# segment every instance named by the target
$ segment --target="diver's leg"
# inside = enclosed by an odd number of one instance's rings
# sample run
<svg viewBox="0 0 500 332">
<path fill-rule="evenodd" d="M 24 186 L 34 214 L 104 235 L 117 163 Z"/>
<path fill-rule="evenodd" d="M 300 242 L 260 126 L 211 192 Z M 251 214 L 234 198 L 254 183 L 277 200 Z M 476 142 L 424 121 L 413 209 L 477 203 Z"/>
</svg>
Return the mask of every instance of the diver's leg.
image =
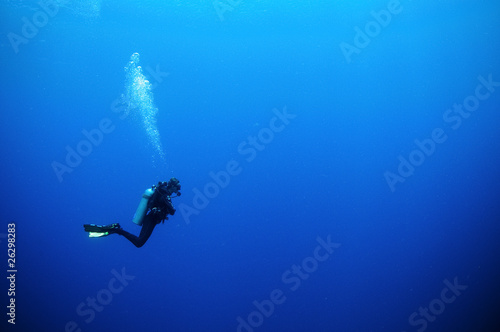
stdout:
<svg viewBox="0 0 500 332">
<path fill-rule="evenodd" d="M 145 218 L 143 225 L 140 232 L 139 236 L 136 236 L 126 231 L 121 228 L 114 230 L 109 233 L 115 233 L 121 235 L 125 237 L 137 247 L 139 248 L 143 246 L 149 238 L 153 231 L 155 226 L 156 226 L 156 223 L 152 222 L 149 218 Z"/>
<path fill-rule="evenodd" d="M 145 240 L 144 242 L 139 239 L 140 238 L 122 229 L 118 229 L 112 232 L 123 236 L 126 238 L 138 248 L 145 244 Z"/>
</svg>

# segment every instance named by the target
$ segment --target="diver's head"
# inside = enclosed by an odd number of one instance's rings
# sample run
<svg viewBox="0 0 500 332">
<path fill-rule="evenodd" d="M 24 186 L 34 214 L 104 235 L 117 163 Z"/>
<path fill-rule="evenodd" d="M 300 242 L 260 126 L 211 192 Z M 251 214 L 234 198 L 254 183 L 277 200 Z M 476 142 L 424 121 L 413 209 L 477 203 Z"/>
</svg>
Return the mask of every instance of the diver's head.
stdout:
<svg viewBox="0 0 500 332">
<path fill-rule="evenodd" d="M 180 191 L 181 187 L 179 181 L 174 177 L 173 177 L 167 182 L 159 182 L 157 186 L 156 187 L 162 191 L 167 195 L 170 196 L 174 193 L 176 193 L 178 197 L 179 196 L 181 195 Z"/>
<path fill-rule="evenodd" d="M 149 198 L 147 206 L 150 211 L 154 216 L 158 223 L 167 219 L 168 219 L 167 215 L 173 215 L 176 211 L 171 201 L 171 197 L 180 196 L 180 191 L 181 187 L 178 180 L 176 178 L 172 178 L 167 182 L 160 182 L 155 186 L 153 186 L 154 191 L 153 195 Z M 177 196 L 172 196 L 173 192 Z"/>
</svg>

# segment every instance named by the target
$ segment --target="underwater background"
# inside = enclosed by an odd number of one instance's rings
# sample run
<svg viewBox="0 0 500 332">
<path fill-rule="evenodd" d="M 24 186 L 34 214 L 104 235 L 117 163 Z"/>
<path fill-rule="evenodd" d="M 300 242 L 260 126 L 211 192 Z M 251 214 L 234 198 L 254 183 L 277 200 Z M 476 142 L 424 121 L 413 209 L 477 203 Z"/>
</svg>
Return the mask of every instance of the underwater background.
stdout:
<svg viewBox="0 0 500 332">
<path fill-rule="evenodd" d="M 1 127 L 0 294 L 2 331 L 327 331 L 499 331 L 500 186 L 500 4 L 494 0 L 465 1 L 279 1 L 213 0 L 194 1 L 68 0 L 1 1 L 0 121 Z M 120 223 L 124 229 L 138 235 L 140 228 L 131 222 L 144 190 L 173 176 L 180 180 L 182 196 L 172 199 L 178 212 L 156 230 L 140 250 L 120 235 L 90 239 L 81 225 Z M 9 243 L 15 244 L 15 266 L 8 267 L 9 250 Z"/>
</svg>

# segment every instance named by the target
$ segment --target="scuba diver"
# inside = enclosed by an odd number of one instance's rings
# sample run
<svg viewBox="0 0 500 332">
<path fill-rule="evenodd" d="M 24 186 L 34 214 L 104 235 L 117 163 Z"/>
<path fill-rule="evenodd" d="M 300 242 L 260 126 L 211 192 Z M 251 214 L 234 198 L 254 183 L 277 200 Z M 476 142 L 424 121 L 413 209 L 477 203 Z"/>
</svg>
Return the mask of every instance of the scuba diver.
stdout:
<svg viewBox="0 0 500 332">
<path fill-rule="evenodd" d="M 143 226 L 138 237 L 122 229 L 119 223 L 115 223 L 107 225 L 84 224 L 84 230 L 89 233 L 89 237 L 102 237 L 111 234 L 118 234 L 124 236 L 138 248 L 144 245 L 151 235 L 156 225 L 168 219 L 168 215 L 174 215 L 175 209 L 171 201 L 171 197 L 176 197 L 181 195 L 180 190 L 181 186 L 176 178 L 172 178 L 167 182 L 159 182 L 157 185 L 147 189 L 144 193 L 134 216 L 133 221 L 135 224 Z M 175 196 L 171 196 L 175 193 Z"/>
</svg>

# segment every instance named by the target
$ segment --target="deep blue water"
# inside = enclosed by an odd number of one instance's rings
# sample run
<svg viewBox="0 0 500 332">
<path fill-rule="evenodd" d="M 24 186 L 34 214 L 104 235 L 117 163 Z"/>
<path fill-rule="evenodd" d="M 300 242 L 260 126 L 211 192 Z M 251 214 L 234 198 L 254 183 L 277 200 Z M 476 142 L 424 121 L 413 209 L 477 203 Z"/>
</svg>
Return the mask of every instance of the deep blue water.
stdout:
<svg viewBox="0 0 500 332">
<path fill-rule="evenodd" d="M 125 1 L 87 0 L 43 3 L 14 0 L 1 2 L 1 128 L 2 160 L 0 230 L 2 331 L 347 331 L 498 331 L 499 262 L 500 98 L 500 5 L 494 0 L 464 1 L 325 1 Z M 178 212 L 158 228 L 140 250 L 119 235 L 91 240 L 82 229 L 82 223 L 117 223 L 137 235 L 141 229 L 131 221 L 145 188 L 174 176 L 182 183 L 182 196 L 173 200 Z M 123 104 L 127 88 L 125 68 L 133 53 L 139 53 L 142 72 L 153 86 L 142 102 L 154 102 L 160 148 L 149 138 L 138 110 Z M 11 223 L 15 223 L 15 296 L 8 296 L 7 233 Z M 7 322 L 10 299 L 15 299 L 15 325 Z"/>
</svg>

